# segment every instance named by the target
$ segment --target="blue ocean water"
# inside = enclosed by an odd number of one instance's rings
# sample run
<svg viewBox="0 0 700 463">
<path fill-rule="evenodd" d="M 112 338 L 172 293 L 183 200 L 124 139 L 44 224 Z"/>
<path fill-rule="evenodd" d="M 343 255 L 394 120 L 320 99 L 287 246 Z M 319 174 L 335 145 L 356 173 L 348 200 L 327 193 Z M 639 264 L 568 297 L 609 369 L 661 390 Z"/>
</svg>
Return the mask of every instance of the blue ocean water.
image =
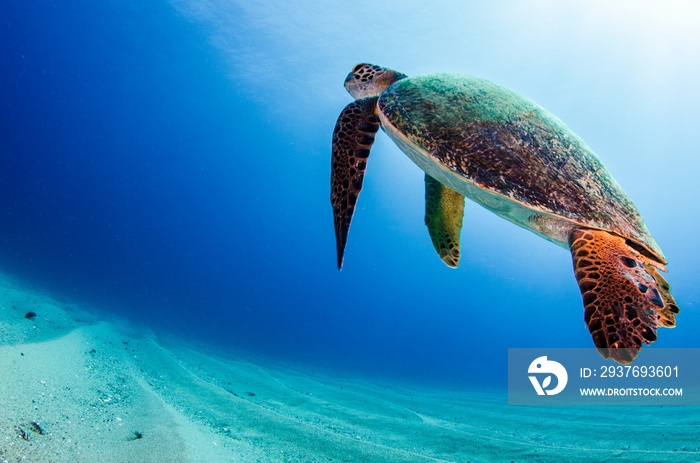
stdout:
<svg viewBox="0 0 700 463">
<path fill-rule="evenodd" d="M 461 72 L 490 79 L 527 95 L 562 119 L 592 147 L 635 202 L 670 262 L 668 279 L 681 309 L 677 329 L 659 329 L 658 347 L 697 347 L 696 327 L 700 321 L 695 236 L 700 220 L 694 199 L 700 196 L 697 115 L 700 98 L 700 9 L 692 2 L 605 1 L 459 2 L 317 2 L 306 0 L 284 4 L 196 0 L 37 2 L 5 2 L 0 8 L 1 91 L 0 96 L 0 269 L 67 298 L 100 307 L 148 326 L 161 327 L 226 348 L 284 361 L 447 385 L 505 387 L 508 347 L 591 347 L 569 253 L 468 202 L 465 214 L 460 269 L 448 269 L 435 254 L 423 222 L 423 174 L 382 133 L 377 137 L 347 246 L 344 270 L 337 272 L 329 191 L 331 134 L 338 114 L 351 99 L 341 85 L 356 62 L 373 62 L 413 75 L 439 71 Z"/>
</svg>

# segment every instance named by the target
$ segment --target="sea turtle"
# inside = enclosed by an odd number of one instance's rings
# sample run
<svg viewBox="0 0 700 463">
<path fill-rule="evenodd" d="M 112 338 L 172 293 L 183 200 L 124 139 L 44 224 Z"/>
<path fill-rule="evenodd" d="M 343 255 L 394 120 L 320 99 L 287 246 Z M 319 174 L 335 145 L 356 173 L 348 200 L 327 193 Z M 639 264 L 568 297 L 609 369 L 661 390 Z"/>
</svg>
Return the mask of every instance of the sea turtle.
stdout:
<svg viewBox="0 0 700 463">
<path fill-rule="evenodd" d="M 679 309 L 670 293 L 670 287 L 658 270 L 666 271 L 667 260 L 648 230 L 636 207 L 589 147 L 560 120 L 534 102 L 507 88 L 484 79 L 460 74 L 440 73 L 411 77 L 391 69 L 365 63 L 354 66 L 343 85 L 355 99 L 340 114 L 333 134 L 332 153 L 331 201 L 334 213 L 338 269 L 342 267 L 344 249 L 375 133 L 381 127 L 403 152 L 425 172 L 426 200 L 425 220 L 436 251 L 448 266 L 456 267 L 459 259 L 459 241 L 465 197 L 506 219 L 571 251 L 575 275 L 579 285 L 585 310 L 585 322 L 601 355 L 621 363 L 631 363 L 643 345 L 656 341 L 657 326 L 673 327 Z"/>
</svg>

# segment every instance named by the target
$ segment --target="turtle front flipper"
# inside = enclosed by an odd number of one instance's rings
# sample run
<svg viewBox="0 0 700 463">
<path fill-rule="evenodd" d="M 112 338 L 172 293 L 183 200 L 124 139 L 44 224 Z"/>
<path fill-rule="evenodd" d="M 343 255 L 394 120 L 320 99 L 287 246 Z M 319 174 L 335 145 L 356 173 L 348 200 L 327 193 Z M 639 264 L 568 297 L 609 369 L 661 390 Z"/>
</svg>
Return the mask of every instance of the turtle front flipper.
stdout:
<svg viewBox="0 0 700 463">
<path fill-rule="evenodd" d="M 425 179 L 425 197 L 426 201 L 425 212 L 425 222 L 428 229 L 435 249 L 444 263 L 450 267 L 457 267 L 460 256 L 460 234 L 462 226 L 465 200 L 463 195 L 453 190 L 426 174 Z"/>
<path fill-rule="evenodd" d="M 357 100 L 347 105 L 338 118 L 333 134 L 332 147 L 331 202 L 333 207 L 337 250 L 337 259 L 338 269 L 342 268 L 344 249 L 346 244 L 348 232 L 359 194 L 362 188 L 363 179 L 367 161 L 374 138 L 374 134 L 379 130 L 379 120 L 375 113 L 376 104 L 378 97 L 372 97 Z"/>
<path fill-rule="evenodd" d="M 679 310 L 669 291 L 670 287 L 659 274 L 648 259 L 625 243 L 625 239 L 606 231 L 589 229 L 575 229 L 569 236 L 570 249 L 572 254 L 575 274 L 582 295 L 585 312 L 585 321 L 595 344 L 602 356 L 624 364 L 632 362 L 644 343 L 649 344 L 656 340 L 657 325 L 668 326 L 675 322 L 675 315 Z"/>
</svg>

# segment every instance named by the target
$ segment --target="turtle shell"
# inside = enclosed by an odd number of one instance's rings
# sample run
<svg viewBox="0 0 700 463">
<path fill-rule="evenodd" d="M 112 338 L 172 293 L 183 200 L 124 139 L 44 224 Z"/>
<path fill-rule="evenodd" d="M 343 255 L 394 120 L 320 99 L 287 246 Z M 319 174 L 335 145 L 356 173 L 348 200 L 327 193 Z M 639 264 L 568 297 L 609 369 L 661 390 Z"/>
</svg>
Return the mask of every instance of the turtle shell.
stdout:
<svg viewBox="0 0 700 463">
<path fill-rule="evenodd" d="M 626 239 L 629 244 L 658 262 L 667 263 L 662 252 L 650 234 L 637 208 L 590 148 L 560 120 L 534 102 L 507 88 L 486 80 L 466 75 L 441 73 L 401 79 L 388 88 L 379 96 L 377 112 L 384 130 L 410 158 L 431 176 L 501 216 L 568 249 L 568 236 L 572 229 L 581 226 L 610 231 Z"/>
</svg>

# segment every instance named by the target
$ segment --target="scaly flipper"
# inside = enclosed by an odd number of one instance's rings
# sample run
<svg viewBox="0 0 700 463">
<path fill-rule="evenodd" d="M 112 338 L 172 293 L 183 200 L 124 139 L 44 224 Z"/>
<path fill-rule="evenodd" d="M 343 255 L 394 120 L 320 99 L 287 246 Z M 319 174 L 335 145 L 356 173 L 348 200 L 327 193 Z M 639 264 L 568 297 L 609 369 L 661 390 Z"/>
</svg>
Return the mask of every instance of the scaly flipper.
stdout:
<svg viewBox="0 0 700 463">
<path fill-rule="evenodd" d="M 602 356 L 624 364 L 630 363 L 636 356 L 644 343 L 649 344 L 655 341 L 657 326 L 672 326 L 675 322 L 675 315 L 679 310 L 670 293 L 670 287 L 654 267 L 649 259 L 625 244 L 625 239 L 605 231 L 589 229 L 575 229 L 568 238 L 572 255 L 575 274 L 582 295 L 585 311 L 585 320 L 594 342 Z"/>
<path fill-rule="evenodd" d="M 460 256 L 460 234 L 462 225 L 464 209 L 464 196 L 449 188 L 433 178 L 426 174 L 425 178 L 426 198 L 425 220 L 435 249 L 445 264 L 451 267 L 457 267 Z"/>
<path fill-rule="evenodd" d="M 654 279 L 657 283 L 657 287 L 666 306 L 659 312 L 659 326 L 668 327 L 670 328 L 675 327 L 675 315 L 679 313 L 680 311 L 674 299 L 670 293 L 670 286 L 666 280 L 660 275 L 656 267 L 652 264 L 646 263 L 644 266 L 647 271 Z"/>
<path fill-rule="evenodd" d="M 338 118 L 333 134 L 332 149 L 331 202 L 333 207 L 337 249 L 337 257 L 338 269 L 342 268 L 343 256 L 348 232 L 359 194 L 362 188 L 363 179 L 367 161 L 374 139 L 374 135 L 379 128 L 379 120 L 375 113 L 376 104 L 378 97 L 373 97 L 357 100 L 347 105 Z"/>
</svg>

